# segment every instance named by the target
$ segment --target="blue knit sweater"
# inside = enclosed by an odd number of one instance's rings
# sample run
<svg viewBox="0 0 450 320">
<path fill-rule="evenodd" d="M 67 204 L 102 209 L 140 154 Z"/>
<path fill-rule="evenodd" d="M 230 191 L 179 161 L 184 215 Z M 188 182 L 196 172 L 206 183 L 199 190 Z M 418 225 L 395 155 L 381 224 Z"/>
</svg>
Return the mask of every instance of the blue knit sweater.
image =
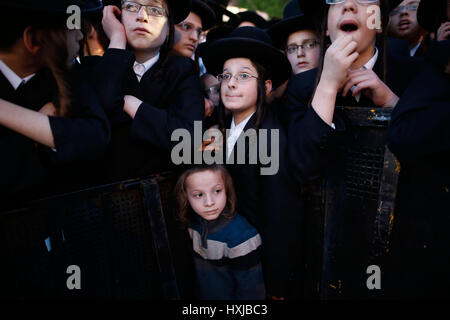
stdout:
<svg viewBox="0 0 450 320">
<path fill-rule="evenodd" d="M 265 290 L 262 269 L 260 260 L 261 238 L 257 230 L 243 217 L 237 214 L 229 221 L 221 215 L 216 220 L 207 221 L 196 214 L 188 229 L 193 245 L 196 274 L 196 291 L 199 299 L 208 300 L 254 300 L 265 299 Z"/>
</svg>

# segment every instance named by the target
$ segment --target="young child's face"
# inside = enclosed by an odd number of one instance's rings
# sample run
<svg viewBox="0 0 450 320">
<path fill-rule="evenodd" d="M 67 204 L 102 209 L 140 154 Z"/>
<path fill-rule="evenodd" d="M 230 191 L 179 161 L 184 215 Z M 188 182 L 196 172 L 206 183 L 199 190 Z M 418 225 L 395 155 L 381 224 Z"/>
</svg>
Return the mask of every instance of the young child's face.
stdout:
<svg viewBox="0 0 450 320">
<path fill-rule="evenodd" d="M 292 67 L 293 74 L 297 74 L 317 67 L 319 62 L 320 46 L 317 38 L 314 32 L 310 30 L 303 30 L 292 33 L 287 40 L 286 51 L 286 55 Z M 297 45 L 303 45 L 303 48 L 296 48 Z"/>
<path fill-rule="evenodd" d="M 233 114 L 243 112 L 256 110 L 257 96 L 257 80 L 258 74 L 256 69 L 248 58 L 233 58 L 226 61 L 224 65 L 223 72 L 225 74 L 229 74 L 233 76 L 237 76 L 246 74 L 246 81 L 237 81 L 235 77 L 231 77 L 229 81 L 223 81 L 221 84 L 221 95 L 222 101 L 226 109 L 230 110 Z"/>
<path fill-rule="evenodd" d="M 134 50 L 149 51 L 153 51 L 158 50 L 163 44 L 169 32 L 168 19 L 166 16 L 156 16 L 148 15 L 146 10 L 142 7 L 138 12 L 130 12 L 122 8 L 122 22 L 125 28 L 128 43 Z M 161 7 L 165 9 L 168 14 L 168 9 L 164 1 L 152 0 L 133 0 L 133 2 L 145 5 L 150 5 L 156 7 Z"/>
<path fill-rule="evenodd" d="M 200 216 L 206 220 L 216 220 L 222 212 L 226 205 L 227 197 L 224 182 L 221 174 L 218 172 L 210 170 L 206 170 L 190 174 L 186 180 L 186 191 L 191 208 Z"/>
<path fill-rule="evenodd" d="M 381 29 L 370 29 L 368 26 L 368 21 L 373 21 L 375 17 L 372 11 L 368 11 L 369 6 L 375 5 L 379 6 L 379 2 L 367 4 L 361 4 L 356 0 L 347 0 L 343 3 L 339 4 L 329 5 L 327 28 L 327 33 L 333 43 L 339 36 L 347 34 L 352 36 L 353 40 L 358 43 L 356 51 L 361 54 L 368 50 L 372 50 L 375 44 L 375 39 L 376 33 L 381 33 Z"/>
<path fill-rule="evenodd" d="M 180 54 L 191 59 L 199 43 L 199 35 L 202 31 L 202 23 L 201 18 L 196 14 L 191 11 L 189 15 L 182 23 L 175 25 L 175 43 L 173 49 Z"/>
<path fill-rule="evenodd" d="M 417 8 L 420 2 L 421 1 L 415 0 L 406 0 L 402 1 L 398 7 L 391 11 L 390 19 L 388 27 L 388 33 L 394 37 L 406 39 L 411 41 L 418 38 L 420 35 L 421 29 L 418 23 L 417 18 Z"/>
</svg>

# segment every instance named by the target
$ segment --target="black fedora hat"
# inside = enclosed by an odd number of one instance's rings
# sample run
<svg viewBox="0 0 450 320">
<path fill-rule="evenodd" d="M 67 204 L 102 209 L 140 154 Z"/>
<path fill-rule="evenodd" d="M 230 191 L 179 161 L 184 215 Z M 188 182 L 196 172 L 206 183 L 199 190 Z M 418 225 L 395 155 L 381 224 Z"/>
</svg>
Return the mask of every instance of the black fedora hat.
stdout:
<svg viewBox="0 0 450 320">
<path fill-rule="evenodd" d="M 273 25 L 268 29 L 268 33 L 271 37 L 274 45 L 278 48 L 283 50 L 287 39 L 289 35 L 297 31 L 308 29 L 316 31 L 317 27 L 313 20 L 304 15 L 298 4 L 297 0 L 292 0 L 284 7 L 283 19 Z"/>
<path fill-rule="evenodd" d="M 447 21 L 447 0 L 434 0 L 432 1 L 422 0 L 419 4 L 417 11 L 417 17 L 419 25 L 423 28 L 430 32 L 435 32 L 439 28 L 441 24 Z"/>
<path fill-rule="evenodd" d="M 199 55 L 202 56 L 202 54 L 206 48 L 208 46 L 215 41 L 219 39 L 222 39 L 228 37 L 229 35 L 234 29 L 233 27 L 226 24 L 221 24 L 223 25 L 219 25 L 215 26 L 209 30 L 206 36 L 206 41 L 199 44 L 198 48 L 199 52 Z"/>
<path fill-rule="evenodd" d="M 207 30 L 214 26 L 216 23 L 216 16 L 214 12 L 211 7 L 206 4 L 203 0 L 192 0 L 192 6 L 191 11 L 198 15 L 201 18 L 202 22 L 202 28 L 203 30 Z"/>
<path fill-rule="evenodd" d="M 239 19 L 237 15 L 228 10 L 227 9 L 227 5 L 229 1 L 230 0 L 204 0 L 210 7 L 214 12 L 216 16 L 217 25 L 218 24 L 222 24 L 223 20 L 223 16 L 229 17 L 228 18 L 231 23 L 232 22 L 236 21 Z"/>
<path fill-rule="evenodd" d="M 76 5 L 80 8 L 82 12 L 90 12 L 97 11 L 102 9 L 103 5 L 101 0 L 42 0 L 38 1 L 34 0 L 2 0 L 0 3 L 0 8 L 7 8 L 23 10 L 43 13 L 60 14 L 66 14 L 67 8 L 72 5 Z"/>
<path fill-rule="evenodd" d="M 292 74 L 291 66 L 287 58 L 281 51 L 274 47 L 268 34 L 263 30 L 259 28 L 246 26 L 238 28 L 232 31 L 229 37 L 215 41 L 205 48 L 202 57 L 203 61 L 208 72 L 214 75 L 222 73 L 224 63 L 229 59 L 234 58 L 244 57 L 256 62 L 265 67 L 269 74 L 275 89 L 289 79 Z"/>
<path fill-rule="evenodd" d="M 246 11 L 238 12 L 237 15 L 239 19 L 237 22 L 239 24 L 245 21 L 251 22 L 252 23 L 257 27 L 262 29 L 266 27 L 267 24 L 267 20 L 266 20 L 261 16 L 257 13 L 254 11 L 248 10 Z"/>
</svg>

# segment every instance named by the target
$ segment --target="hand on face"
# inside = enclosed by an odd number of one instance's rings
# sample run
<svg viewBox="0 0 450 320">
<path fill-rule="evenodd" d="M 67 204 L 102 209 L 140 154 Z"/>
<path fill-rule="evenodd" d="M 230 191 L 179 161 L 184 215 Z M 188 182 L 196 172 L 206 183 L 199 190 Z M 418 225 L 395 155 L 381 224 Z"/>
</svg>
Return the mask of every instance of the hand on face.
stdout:
<svg viewBox="0 0 450 320">
<path fill-rule="evenodd" d="M 443 41 L 449 39 L 450 39 L 450 22 L 446 22 L 442 24 L 441 25 L 438 30 L 437 35 L 437 41 Z"/>
<path fill-rule="evenodd" d="M 350 35 L 341 35 L 330 45 L 325 54 L 324 65 L 321 77 L 321 81 L 323 81 L 337 91 L 341 88 L 345 81 L 350 67 L 359 55 L 357 51 L 356 53 L 357 44 Z"/>
<path fill-rule="evenodd" d="M 106 6 L 103 10 L 103 14 L 102 25 L 106 35 L 107 35 L 110 40 L 110 47 L 119 48 L 119 47 L 125 49 L 127 40 L 126 39 L 126 34 L 125 29 L 122 23 L 118 19 L 116 15 L 120 15 L 121 11 L 118 7 L 114 6 Z"/>
<path fill-rule="evenodd" d="M 385 106 L 393 99 L 395 95 L 385 83 L 381 81 L 374 71 L 369 69 L 365 69 L 361 70 L 355 70 L 349 71 L 347 77 L 345 81 L 345 85 L 343 91 L 343 96 L 345 96 L 352 87 L 355 86 L 355 88 L 352 93 L 353 97 L 354 96 L 361 92 L 367 96 L 377 106 L 381 107 Z"/>
</svg>

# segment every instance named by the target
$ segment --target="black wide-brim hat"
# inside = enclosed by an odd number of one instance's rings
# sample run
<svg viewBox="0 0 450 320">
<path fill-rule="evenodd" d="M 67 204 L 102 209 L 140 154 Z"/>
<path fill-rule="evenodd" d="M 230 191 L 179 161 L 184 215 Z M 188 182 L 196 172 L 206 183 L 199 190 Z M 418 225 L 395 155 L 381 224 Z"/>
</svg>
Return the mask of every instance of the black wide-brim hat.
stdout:
<svg viewBox="0 0 450 320">
<path fill-rule="evenodd" d="M 297 0 L 298 5 L 305 17 L 307 17 L 312 20 L 317 22 L 317 25 L 320 25 L 324 17 L 326 11 L 327 5 L 325 0 Z"/>
<path fill-rule="evenodd" d="M 430 32 L 435 32 L 439 28 L 442 23 L 448 21 L 446 16 L 447 12 L 447 0 L 434 0 L 430 1 L 428 0 L 421 0 L 418 7 L 417 12 L 417 16 L 418 24 L 424 29 Z"/>
<path fill-rule="evenodd" d="M 303 15 L 299 16 L 293 17 L 287 19 L 283 19 L 268 29 L 268 33 L 272 39 L 273 45 L 282 50 L 284 50 L 285 45 L 289 35 L 295 32 L 303 30 L 316 30 L 316 24 L 312 20 L 308 18 Z"/>
<path fill-rule="evenodd" d="M 291 77 L 292 73 L 291 65 L 286 57 L 281 51 L 274 47 L 268 34 L 263 30 L 259 28 L 246 26 L 237 28 L 226 38 L 217 40 L 212 43 L 203 50 L 202 57 L 204 64 L 208 72 L 216 76 L 223 72 L 224 63 L 229 59 L 242 57 L 247 58 L 263 66 L 268 72 L 274 88 L 278 87 Z"/>
<path fill-rule="evenodd" d="M 62 14 L 68 16 L 67 9 L 70 5 L 75 5 L 79 7 L 81 12 L 93 12 L 101 10 L 103 7 L 102 0 L 42 0 L 38 1 L 34 0 L 2 0 L 0 3 L 0 8 L 8 8 L 20 10 L 24 10 L 28 12 L 31 12 L 60 15 Z"/>
<path fill-rule="evenodd" d="M 245 21 L 247 21 L 253 23 L 256 27 L 261 28 L 265 28 L 267 24 L 267 20 L 266 20 L 256 12 L 251 10 L 246 10 L 248 11 L 242 11 L 237 13 L 239 20 L 235 22 L 239 24 Z"/>
<path fill-rule="evenodd" d="M 201 18 L 202 22 L 202 28 L 203 30 L 207 30 L 213 27 L 216 23 L 216 16 L 214 12 L 211 7 L 207 5 L 204 1 L 200 0 L 192 0 L 192 7 L 191 11 L 198 15 Z"/>
</svg>

